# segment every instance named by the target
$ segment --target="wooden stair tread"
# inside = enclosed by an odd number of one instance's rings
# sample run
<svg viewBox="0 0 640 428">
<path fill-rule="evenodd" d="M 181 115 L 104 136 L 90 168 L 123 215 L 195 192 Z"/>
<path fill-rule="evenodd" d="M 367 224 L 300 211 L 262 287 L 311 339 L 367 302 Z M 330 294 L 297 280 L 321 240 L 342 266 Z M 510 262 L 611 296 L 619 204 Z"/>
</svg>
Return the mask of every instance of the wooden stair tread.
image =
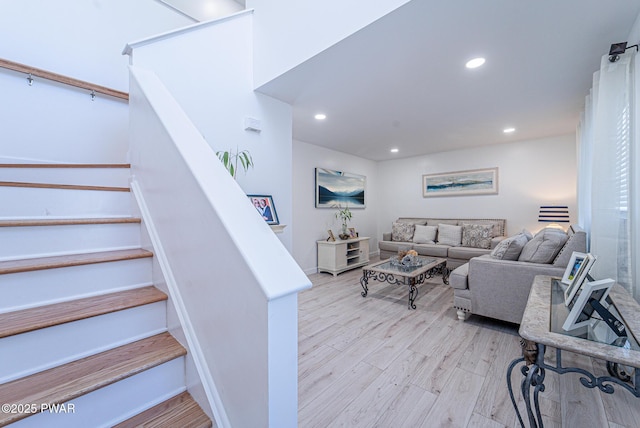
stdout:
<svg viewBox="0 0 640 428">
<path fill-rule="evenodd" d="M 36 330 L 105 314 L 157 302 L 167 300 L 166 294 L 151 285 L 141 288 L 123 291 L 37 307 L 0 314 L 0 338 Z"/>
<path fill-rule="evenodd" d="M 0 388 L 0 403 L 38 403 L 61 404 L 83 395 L 174 359 L 185 355 L 186 351 L 168 332 L 157 335 L 97 354 L 38 373 L 3 384 Z M 0 427 L 28 416 L 30 414 L 14 414 L 0 412 Z"/>
<path fill-rule="evenodd" d="M 0 168 L 53 168 L 51 169 L 60 168 L 93 168 L 97 169 L 106 168 L 130 168 L 130 164 L 50 164 L 28 163 L 1 163 Z"/>
<path fill-rule="evenodd" d="M 41 183 L 21 182 L 16 182 L 0 181 L 0 187 L 12 187 L 35 188 L 61 189 L 74 190 L 88 190 L 105 191 L 128 192 L 131 190 L 127 187 L 97 186 L 89 185 L 80 185 L 58 184 Z"/>
<path fill-rule="evenodd" d="M 208 428 L 212 427 L 212 422 L 187 391 L 185 391 L 121 423 L 114 426 L 114 428 L 132 428 L 136 427 L 153 428 L 171 428 L 175 427 L 188 428 Z"/>
<path fill-rule="evenodd" d="M 118 224 L 141 223 L 141 219 L 134 217 L 114 217 L 112 218 L 82 218 L 72 219 L 68 218 L 52 219 L 24 219 L 4 220 L 0 220 L 0 227 L 10 227 L 33 226 L 45 226 L 68 225 L 84 225 L 107 224 Z"/>
<path fill-rule="evenodd" d="M 152 257 L 153 252 L 137 248 L 136 249 L 120 250 L 101 252 L 66 255 L 40 258 L 26 259 L 3 261 L 0 262 L 0 274 L 6 274 L 48 269 L 67 267 L 98 263 L 118 261 Z"/>
</svg>

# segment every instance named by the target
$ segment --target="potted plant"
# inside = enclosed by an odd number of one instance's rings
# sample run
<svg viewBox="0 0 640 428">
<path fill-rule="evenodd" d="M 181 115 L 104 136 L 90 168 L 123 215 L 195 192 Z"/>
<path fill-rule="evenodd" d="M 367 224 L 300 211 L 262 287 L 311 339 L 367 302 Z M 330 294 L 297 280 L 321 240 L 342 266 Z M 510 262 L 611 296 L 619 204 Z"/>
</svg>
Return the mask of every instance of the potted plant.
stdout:
<svg viewBox="0 0 640 428">
<path fill-rule="evenodd" d="M 352 214 L 347 205 L 344 209 L 339 204 L 338 206 L 339 210 L 335 215 L 336 218 L 341 220 L 342 226 L 342 233 L 338 236 L 342 239 L 348 239 L 350 236 L 348 231 L 347 226 L 348 221 L 352 219 Z"/>
<path fill-rule="evenodd" d="M 241 166 L 245 173 L 246 173 L 249 168 L 254 166 L 254 164 L 250 152 L 247 150 L 240 151 L 236 148 L 235 153 L 233 150 L 227 151 L 217 151 L 216 154 L 226 169 L 227 169 L 234 179 L 236 179 L 238 168 L 238 163 Z"/>
</svg>

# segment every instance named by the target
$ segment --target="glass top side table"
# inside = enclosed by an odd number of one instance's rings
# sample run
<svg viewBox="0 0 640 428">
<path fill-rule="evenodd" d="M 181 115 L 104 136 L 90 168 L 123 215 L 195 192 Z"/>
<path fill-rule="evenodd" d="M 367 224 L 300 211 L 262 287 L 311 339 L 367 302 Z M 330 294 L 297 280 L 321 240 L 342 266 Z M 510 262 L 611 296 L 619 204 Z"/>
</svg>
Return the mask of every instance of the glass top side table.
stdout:
<svg viewBox="0 0 640 428">
<path fill-rule="evenodd" d="M 561 328 L 569 312 L 564 303 L 562 290 L 551 276 L 535 276 L 519 332 L 522 338 L 523 356 L 511 362 L 507 371 L 507 384 L 511 400 L 520 423 L 524 427 L 524 423 L 516 404 L 511 383 L 511 373 L 517 364 L 526 363 L 521 369 L 523 376 L 521 385 L 530 427 L 543 427 L 538 398 L 539 393 L 544 391 L 545 370 L 550 370 L 559 374 L 578 373 L 582 375 L 580 383 L 587 388 L 597 388 L 606 393 L 614 394 L 614 385 L 627 390 L 636 397 L 640 397 L 640 368 L 640 348 L 636 339 L 640 331 L 640 305 L 619 285 L 615 284 L 609 295 L 612 303 L 608 309 L 624 324 L 628 337 L 620 339 L 603 320 L 594 319 L 587 328 L 566 332 Z M 568 351 L 607 361 L 607 366 L 610 376 L 596 376 L 581 367 L 562 367 L 562 351 Z M 548 345 L 556 349 L 556 360 L 554 366 L 545 362 L 545 350 Z"/>
</svg>

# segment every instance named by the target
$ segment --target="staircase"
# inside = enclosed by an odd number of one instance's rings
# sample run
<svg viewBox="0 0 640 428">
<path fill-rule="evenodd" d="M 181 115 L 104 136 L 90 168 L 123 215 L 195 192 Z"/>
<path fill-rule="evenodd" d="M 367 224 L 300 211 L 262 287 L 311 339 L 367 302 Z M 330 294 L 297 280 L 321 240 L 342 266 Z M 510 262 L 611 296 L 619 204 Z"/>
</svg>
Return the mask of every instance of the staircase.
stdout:
<svg viewBox="0 0 640 428">
<path fill-rule="evenodd" d="M 133 201 L 128 188 L 129 165 L 100 165 L 0 164 L 0 331 L 0 404 L 8 403 L 0 411 L 0 426 L 25 427 L 212 427 L 212 422 L 185 389 L 185 348 L 166 331 L 167 295 L 152 285 L 152 253 L 141 248 L 141 220 L 132 216 Z"/>
</svg>

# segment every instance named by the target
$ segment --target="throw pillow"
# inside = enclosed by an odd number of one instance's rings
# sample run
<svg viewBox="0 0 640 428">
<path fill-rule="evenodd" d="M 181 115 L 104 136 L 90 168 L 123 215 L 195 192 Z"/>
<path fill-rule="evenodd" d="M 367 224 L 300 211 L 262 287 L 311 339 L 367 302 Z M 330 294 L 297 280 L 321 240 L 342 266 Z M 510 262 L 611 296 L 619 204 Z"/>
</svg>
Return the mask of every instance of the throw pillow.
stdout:
<svg viewBox="0 0 640 428">
<path fill-rule="evenodd" d="M 392 223 L 392 241 L 399 242 L 411 242 L 413 238 L 415 228 L 414 224 L 405 223 L 397 222 Z"/>
<path fill-rule="evenodd" d="M 438 243 L 440 244 L 454 246 L 460 246 L 462 241 L 462 226 L 446 224 L 438 224 Z"/>
<path fill-rule="evenodd" d="M 419 244 L 435 244 L 436 237 L 437 231 L 437 226 L 431 226 L 415 225 L 415 231 L 413 237 L 413 242 Z"/>
<path fill-rule="evenodd" d="M 495 259 L 517 261 L 520 255 L 522 250 L 529 240 L 529 238 L 524 233 L 520 233 L 511 237 L 504 239 L 494 248 L 490 254 L 491 257 Z"/>
<path fill-rule="evenodd" d="M 533 239 L 533 234 L 530 232 L 525 228 L 523 228 L 519 234 L 525 235 L 528 241 L 532 239 Z"/>
<path fill-rule="evenodd" d="M 567 234 L 563 232 L 559 234 L 557 229 L 553 230 L 543 229 L 534 236 L 523 248 L 518 260 L 527 262 L 547 264 L 551 263 L 562 248 L 568 239 Z"/>
<path fill-rule="evenodd" d="M 493 232 L 493 225 L 489 224 L 484 225 L 480 224 L 462 224 L 462 246 L 476 248 L 488 249 L 491 248 L 491 240 Z"/>
</svg>

